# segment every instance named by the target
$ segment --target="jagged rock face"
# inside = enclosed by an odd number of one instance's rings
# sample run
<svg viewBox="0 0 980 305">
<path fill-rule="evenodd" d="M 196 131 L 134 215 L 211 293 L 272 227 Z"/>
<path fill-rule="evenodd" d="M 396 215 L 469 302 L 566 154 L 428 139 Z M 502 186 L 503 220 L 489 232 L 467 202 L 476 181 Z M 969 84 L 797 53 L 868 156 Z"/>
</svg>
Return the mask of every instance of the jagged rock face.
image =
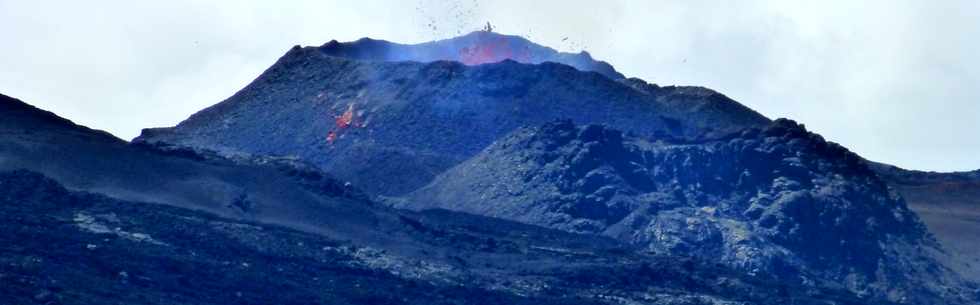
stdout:
<svg viewBox="0 0 980 305">
<path fill-rule="evenodd" d="M 474 155 L 501 136 L 523 125 L 538 124 L 565 117 L 584 123 L 603 123 L 640 134 L 700 137 L 716 135 L 768 123 L 768 119 L 720 94 L 706 89 L 683 87 L 661 87 L 636 80 L 614 80 L 596 73 L 579 71 L 566 65 L 551 63 L 531 65 L 511 61 L 473 66 L 443 61 L 430 63 L 365 61 L 334 56 L 317 47 L 296 48 L 289 52 L 251 84 L 227 100 L 201 111 L 173 128 L 146 130 L 135 142 L 162 142 L 208 149 L 226 153 L 243 152 L 253 154 L 295 156 L 314 163 L 337 177 L 351 182 L 373 195 L 404 194 L 426 184 L 437 174 Z"/>
<path fill-rule="evenodd" d="M 925 302 L 935 294 L 946 294 L 944 286 L 962 284 L 932 258 L 936 247 L 917 218 L 857 156 L 787 120 L 781 120 L 766 128 L 749 130 L 721 140 L 686 142 L 649 142 L 623 136 L 621 132 L 593 124 L 579 128 L 567 121 L 547 124 L 539 128 L 524 128 L 488 147 L 484 152 L 439 176 L 432 183 L 393 204 L 414 209 L 441 208 L 503 218 L 575 232 L 603 234 L 646 247 L 655 252 L 691 255 L 718 261 L 753 274 L 769 274 L 791 281 L 823 285 L 840 285 L 858 293 L 907 302 Z"/>
</svg>

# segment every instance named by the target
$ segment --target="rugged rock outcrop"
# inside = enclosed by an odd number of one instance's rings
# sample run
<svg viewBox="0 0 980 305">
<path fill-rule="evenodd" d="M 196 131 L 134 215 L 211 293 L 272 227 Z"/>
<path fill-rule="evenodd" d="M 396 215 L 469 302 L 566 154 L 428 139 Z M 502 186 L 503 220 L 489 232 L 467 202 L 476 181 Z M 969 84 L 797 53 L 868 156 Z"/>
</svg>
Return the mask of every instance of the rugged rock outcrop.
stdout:
<svg viewBox="0 0 980 305">
<path fill-rule="evenodd" d="M 398 206 L 416 209 L 441 208 L 513 220 L 574 232 L 606 235 L 644 247 L 653 252 L 691 255 L 720 262 L 752 274 L 765 274 L 806 285 L 840 285 L 859 294 L 918 304 L 941 298 L 975 297 L 959 278 L 937 262 L 938 248 L 918 219 L 857 156 L 788 120 L 779 120 L 765 128 L 748 130 L 725 138 L 706 141 L 663 140 L 651 142 L 624 135 L 620 131 L 596 125 L 577 127 L 569 121 L 552 122 L 541 127 L 521 129 L 493 144 L 478 155 L 437 177 L 431 184 L 407 196 L 403 201 L 392 201 Z"/>
</svg>

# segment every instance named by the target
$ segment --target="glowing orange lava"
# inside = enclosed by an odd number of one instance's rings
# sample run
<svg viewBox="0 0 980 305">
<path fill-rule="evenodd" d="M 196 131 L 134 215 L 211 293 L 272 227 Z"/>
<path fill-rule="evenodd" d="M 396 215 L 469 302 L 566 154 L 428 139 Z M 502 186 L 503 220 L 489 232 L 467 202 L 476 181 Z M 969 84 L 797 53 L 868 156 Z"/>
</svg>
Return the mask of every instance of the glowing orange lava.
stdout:
<svg viewBox="0 0 980 305">
<path fill-rule="evenodd" d="M 520 62 L 527 63 L 531 61 L 530 49 L 526 46 L 521 46 L 504 37 L 479 38 L 477 42 L 470 46 L 464 47 L 459 51 L 459 61 L 467 65 L 476 65 L 497 62 L 509 59 Z"/>
<path fill-rule="evenodd" d="M 336 125 L 338 129 L 344 129 L 350 127 L 352 124 L 354 115 L 354 111 L 353 104 L 350 104 L 346 112 L 340 116 L 336 117 Z"/>
<path fill-rule="evenodd" d="M 338 138 L 340 133 L 346 129 L 354 125 L 354 116 L 355 116 L 353 104 L 349 104 L 348 108 L 343 114 L 339 116 L 335 116 L 335 128 L 329 131 L 326 138 L 329 144 L 333 144 Z"/>
</svg>

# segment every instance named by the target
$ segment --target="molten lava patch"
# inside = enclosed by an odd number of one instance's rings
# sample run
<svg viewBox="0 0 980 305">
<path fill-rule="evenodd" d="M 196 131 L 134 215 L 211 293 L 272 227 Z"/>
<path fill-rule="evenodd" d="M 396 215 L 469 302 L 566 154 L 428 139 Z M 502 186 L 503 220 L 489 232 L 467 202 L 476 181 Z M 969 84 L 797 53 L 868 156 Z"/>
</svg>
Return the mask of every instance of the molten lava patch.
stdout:
<svg viewBox="0 0 980 305">
<path fill-rule="evenodd" d="M 351 127 L 356 127 L 354 123 L 355 117 L 354 105 L 350 103 L 347 109 L 343 114 L 334 117 L 335 121 L 335 127 L 327 133 L 326 140 L 327 138 L 328 143 L 333 144 L 338 138 L 342 133 L 342 132 Z"/>
<path fill-rule="evenodd" d="M 492 38 L 478 39 L 476 43 L 465 47 L 459 50 L 459 61 L 467 65 L 476 65 L 497 62 L 509 59 L 524 63 L 531 63 L 531 53 L 529 47 L 517 45 L 511 40 L 504 37 L 494 37 Z"/>
<path fill-rule="evenodd" d="M 352 125 L 354 115 L 353 104 L 350 104 L 347 110 L 340 116 L 336 117 L 336 127 L 339 129 L 346 129 Z"/>
</svg>

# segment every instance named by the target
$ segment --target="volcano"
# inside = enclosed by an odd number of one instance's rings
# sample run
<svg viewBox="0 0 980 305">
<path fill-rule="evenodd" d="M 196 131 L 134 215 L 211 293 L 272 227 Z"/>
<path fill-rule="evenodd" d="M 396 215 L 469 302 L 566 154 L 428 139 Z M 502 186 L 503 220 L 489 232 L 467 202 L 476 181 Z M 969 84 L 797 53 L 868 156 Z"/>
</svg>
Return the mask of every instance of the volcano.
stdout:
<svg viewBox="0 0 980 305">
<path fill-rule="evenodd" d="M 723 135 L 748 126 L 765 125 L 768 119 L 717 92 L 697 87 L 662 87 L 635 79 L 609 78 L 600 73 L 558 63 L 525 64 L 509 59 L 500 62 L 473 66 L 442 59 L 456 59 L 451 47 L 470 44 L 475 40 L 510 41 L 508 45 L 525 45 L 543 58 L 578 62 L 585 57 L 567 56 L 512 36 L 481 32 L 454 39 L 418 45 L 401 45 L 365 39 L 346 44 L 329 43 L 321 47 L 293 48 L 251 84 L 228 99 L 196 114 L 173 128 L 147 129 L 134 141 L 138 143 L 165 143 L 203 148 L 219 152 L 294 156 L 313 163 L 336 177 L 354 183 L 372 195 L 391 196 L 405 194 L 426 184 L 439 173 L 474 155 L 501 136 L 523 125 L 542 124 L 555 119 L 570 118 L 583 123 L 606 123 L 621 129 L 647 135 L 686 137 L 707 137 Z M 336 130 L 336 119 L 353 107 L 352 119 L 359 122 L 358 126 Z M 436 60 L 432 62 L 398 61 L 403 59 Z M 590 60 L 588 66 L 605 66 Z"/>
<path fill-rule="evenodd" d="M 564 54 L 515 36 L 478 32 L 451 39 L 414 45 L 367 39 L 346 43 L 333 41 L 319 47 L 294 47 L 252 83 L 228 99 L 199 112 L 172 128 L 147 129 L 134 143 L 186 146 L 229 154 L 279 155 L 302 159 L 364 190 L 367 196 L 396 207 L 423 210 L 437 208 L 511 220 L 581 234 L 607 236 L 656 254 L 696 256 L 748 274 L 766 274 L 795 284 L 846 290 L 872 299 L 914 303 L 970 298 L 969 283 L 947 267 L 947 256 L 919 220 L 861 158 L 789 121 L 775 122 L 717 92 L 705 88 L 662 86 L 623 76 L 612 67 L 585 54 Z M 597 127 L 561 128 L 549 125 L 556 120 Z"/>
<path fill-rule="evenodd" d="M 39 301 L 93 303 L 172 303 L 167 295 L 189 303 L 324 303 L 689 304 L 977 304 L 977 285 L 955 265 L 962 262 L 942 243 L 961 240 L 931 233 L 936 227 L 928 216 L 925 224 L 895 188 L 908 173 L 873 164 L 789 119 L 770 119 L 711 89 L 660 85 L 625 76 L 587 53 L 563 53 L 518 37 L 483 31 L 450 39 L 411 45 L 368 39 L 292 48 L 244 89 L 172 127 L 149 128 L 130 143 L 79 125 L 11 98 L 0 96 L 0 228 L 15 234 L 3 244 L 0 261 L 0 291 L 19 302 Z"/>
</svg>

